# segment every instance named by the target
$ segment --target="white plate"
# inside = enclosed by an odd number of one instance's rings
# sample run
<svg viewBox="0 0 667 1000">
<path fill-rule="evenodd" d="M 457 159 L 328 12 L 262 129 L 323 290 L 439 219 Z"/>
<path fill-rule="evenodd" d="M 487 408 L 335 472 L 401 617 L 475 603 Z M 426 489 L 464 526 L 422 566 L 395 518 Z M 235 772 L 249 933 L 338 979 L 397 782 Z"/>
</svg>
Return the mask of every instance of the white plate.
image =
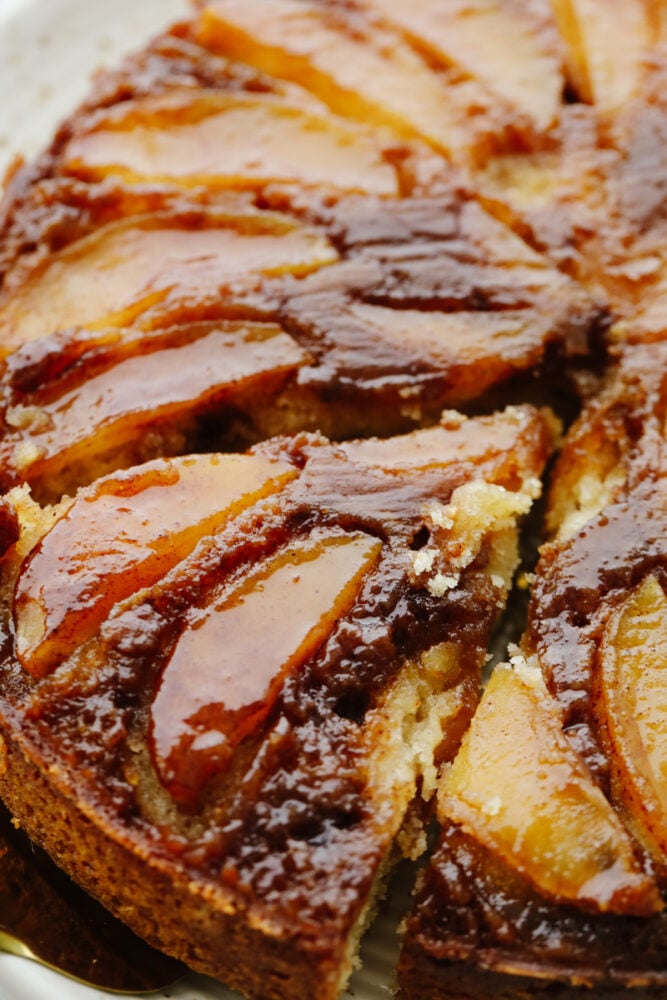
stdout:
<svg viewBox="0 0 667 1000">
<path fill-rule="evenodd" d="M 149 36 L 189 12 L 184 0 L 63 0 L 0 0 L 0 178 L 15 155 L 33 156 L 48 143 L 57 123 L 67 115 L 86 94 L 91 73 L 105 65 L 114 65 L 124 53 L 141 47 Z M 353 978 L 344 1000 L 385 1000 L 392 995 L 391 985 L 397 950 L 395 929 L 399 911 L 404 907 L 405 893 L 397 893 L 390 911 L 382 916 L 368 936 L 362 950 L 363 966 Z M 0 954 L 0 998 L 7 1000 L 111 1000 L 114 995 L 86 988 L 21 958 Z M 238 995 L 205 978 L 191 975 L 185 981 L 154 997 L 175 1000 L 238 1000 Z"/>
</svg>

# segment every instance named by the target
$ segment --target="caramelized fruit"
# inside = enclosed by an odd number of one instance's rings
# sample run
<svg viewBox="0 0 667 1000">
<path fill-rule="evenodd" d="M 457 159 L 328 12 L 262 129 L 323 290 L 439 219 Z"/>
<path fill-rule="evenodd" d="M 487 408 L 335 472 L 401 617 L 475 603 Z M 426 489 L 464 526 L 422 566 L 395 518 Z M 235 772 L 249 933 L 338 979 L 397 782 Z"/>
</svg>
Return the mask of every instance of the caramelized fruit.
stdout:
<svg viewBox="0 0 667 1000">
<path fill-rule="evenodd" d="M 615 774 L 614 791 L 627 811 L 633 826 L 653 853 L 658 863 L 662 866 L 667 848 L 667 622 L 667 599 L 662 588 L 654 576 L 648 576 L 611 616 L 607 625 L 601 652 L 598 710 L 601 723 L 608 738 L 612 768 Z"/>
<path fill-rule="evenodd" d="M 553 124 L 559 108 L 562 86 L 559 39 L 540 5 L 523 3 L 519 0 L 450 0 L 446 4 L 436 0 L 370 0 L 370 4 L 403 30 L 415 45 L 429 56 L 478 80 L 495 95 L 496 101 L 505 101 L 542 130 Z"/>
<path fill-rule="evenodd" d="M 260 388 L 267 400 L 308 357 L 279 326 L 220 322 L 174 331 L 170 337 L 156 338 L 152 350 L 135 342 L 133 352 L 125 351 L 122 340 L 109 347 L 108 356 L 119 355 L 119 361 L 100 370 L 94 363 L 73 374 L 74 385 L 66 377 L 62 384 L 45 382 L 38 392 L 26 393 L 14 392 L 4 418 L 9 427 L 0 446 L 6 485 L 23 480 L 40 484 L 43 492 L 68 467 L 77 469 L 79 482 L 85 482 L 86 467 L 99 474 L 115 466 L 132 464 L 137 442 L 148 451 L 170 452 L 169 433 L 174 428 L 176 445 L 182 447 L 184 434 L 197 415 L 237 403 L 243 394 Z"/>
<path fill-rule="evenodd" d="M 65 170 L 88 179 L 99 179 L 115 173 L 132 183 L 173 181 L 189 186 L 254 188 L 273 182 L 297 182 L 302 185 L 332 185 L 339 189 L 393 196 L 398 194 L 397 172 L 383 157 L 383 146 L 377 133 L 318 111 L 264 95 L 242 95 L 226 93 L 186 93 L 125 103 L 96 118 L 92 130 L 73 137 L 64 154 Z"/>
<path fill-rule="evenodd" d="M 129 326 L 153 306 L 162 305 L 172 296 L 180 302 L 191 300 L 200 308 L 202 300 L 219 293 L 225 284 L 261 274 L 306 273 L 336 259 L 335 253 L 323 236 L 267 212 L 266 218 L 236 219 L 217 225 L 204 219 L 200 228 L 178 226 L 168 216 L 133 218 L 107 225 L 61 251 L 14 293 L 0 301 L 0 329 L 4 351 L 28 341 L 73 326 Z"/>
<path fill-rule="evenodd" d="M 204 535 L 215 532 L 228 518 L 266 494 L 281 488 L 295 473 L 288 465 L 258 457 L 206 455 L 156 461 L 127 472 L 110 476 L 81 491 L 24 563 L 16 587 L 13 606 L 17 625 L 16 652 L 23 666 L 35 676 L 48 675 L 79 645 L 94 634 L 115 603 L 162 577 L 191 551 Z"/>
<path fill-rule="evenodd" d="M 662 907 L 653 882 L 642 873 L 634 857 L 631 841 L 612 809 L 561 732 L 556 703 L 552 701 L 536 668 L 524 668 L 524 677 L 505 667 L 499 667 L 493 674 L 454 763 L 444 779 L 440 808 L 443 816 L 453 820 L 552 898 L 592 906 L 604 911 L 647 915 Z"/>
<path fill-rule="evenodd" d="M 275 703 L 285 678 L 311 656 L 350 608 L 365 576 L 377 561 L 382 543 L 368 536 L 327 533 L 304 542 L 294 543 L 271 558 L 209 606 L 191 616 L 164 669 L 151 711 L 153 756 L 163 783 L 177 801 L 194 801 L 206 780 L 229 765 L 236 744 L 259 728 Z M 192 664 L 196 664 L 196 685 L 192 683 Z"/>
<path fill-rule="evenodd" d="M 607 111 L 617 110 L 630 98 L 638 94 L 644 73 L 646 56 L 656 38 L 656 14 L 647 0 L 550 0 L 560 31 L 567 44 L 567 68 L 572 84 L 584 100 L 595 104 Z"/>
<path fill-rule="evenodd" d="M 421 138 L 446 151 L 456 149 L 464 140 L 455 111 L 446 100 L 439 79 L 397 34 L 365 19 L 362 10 L 355 11 L 352 21 L 347 22 L 344 5 L 332 4 L 326 7 L 313 0 L 272 0 L 261 5 L 261 17 L 256 6 L 237 0 L 218 0 L 203 9 L 196 33 L 198 40 L 214 50 L 282 79 L 294 81 L 312 92 L 336 112 L 351 119 L 391 128 L 399 135 L 409 138 Z"/>
</svg>

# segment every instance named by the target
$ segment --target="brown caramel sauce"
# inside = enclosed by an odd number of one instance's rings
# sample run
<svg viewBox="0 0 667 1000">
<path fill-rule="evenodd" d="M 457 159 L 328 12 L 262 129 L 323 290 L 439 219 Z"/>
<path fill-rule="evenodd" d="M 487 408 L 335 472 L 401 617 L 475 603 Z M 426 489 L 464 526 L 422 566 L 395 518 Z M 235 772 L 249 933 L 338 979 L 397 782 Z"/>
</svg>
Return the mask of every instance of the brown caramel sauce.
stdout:
<svg viewBox="0 0 667 1000">
<path fill-rule="evenodd" d="M 404 466 L 409 439 L 392 442 L 353 442 L 340 448 L 308 435 L 257 447 L 256 455 L 291 463 L 300 473 L 277 494 L 264 498 L 209 538 L 148 591 L 120 604 L 97 635 L 49 677 L 35 683 L 8 659 L 3 668 L 4 680 L 37 753 L 68 761 L 81 785 L 78 792 L 102 803 L 105 814 L 122 815 L 130 836 L 140 839 L 168 817 L 172 832 L 155 843 L 155 849 L 205 877 L 219 879 L 231 889 L 245 884 L 287 916 L 294 908 L 316 921 L 338 908 L 342 899 L 353 899 L 369 875 L 369 852 L 377 849 L 367 830 L 375 824 L 369 803 L 361 739 L 365 717 L 381 701 L 404 661 L 441 642 L 462 642 L 468 651 L 460 670 L 477 679 L 498 605 L 498 590 L 484 570 L 489 551 L 483 546 L 445 602 L 410 584 L 407 573 L 410 546 L 423 544 L 424 502 L 438 496 L 445 502 L 453 490 L 474 475 L 516 490 L 529 469 L 539 469 L 549 446 L 549 432 L 530 408 L 518 408 L 496 417 L 465 421 L 425 432 L 424 446 L 415 448 L 416 465 Z M 166 717 L 160 698 L 161 684 L 169 685 L 170 659 L 198 617 L 206 624 L 207 609 L 250 578 L 261 562 L 315 543 L 317 535 L 363 539 L 364 552 L 382 551 L 377 563 L 353 588 L 356 598 L 323 632 L 314 593 L 310 601 L 310 623 L 317 628 L 316 648 L 299 645 L 299 667 L 282 675 L 279 693 L 241 695 L 236 702 L 252 727 L 225 772 L 207 776 L 206 756 L 192 768 L 183 752 L 180 756 L 191 787 L 205 786 L 181 811 L 155 778 L 145 734 L 151 711 L 158 707 L 158 762 L 172 742 L 180 749 L 184 715 L 171 697 Z M 290 663 L 287 648 L 281 653 L 262 652 L 272 672 Z M 201 704 L 219 718 L 217 707 Z M 172 731 L 165 745 L 160 734 Z M 251 590 L 246 599 L 252 616 Z"/>
</svg>

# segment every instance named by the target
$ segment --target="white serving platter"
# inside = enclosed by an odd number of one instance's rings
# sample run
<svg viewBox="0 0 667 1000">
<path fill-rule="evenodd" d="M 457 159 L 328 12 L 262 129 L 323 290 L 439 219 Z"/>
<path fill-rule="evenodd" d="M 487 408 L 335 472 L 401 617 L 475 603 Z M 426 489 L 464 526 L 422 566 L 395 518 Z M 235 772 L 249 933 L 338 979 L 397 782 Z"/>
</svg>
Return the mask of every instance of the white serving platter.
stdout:
<svg viewBox="0 0 667 1000">
<path fill-rule="evenodd" d="M 91 73 L 104 66 L 113 66 L 125 53 L 141 47 L 152 34 L 189 13 L 185 0 L 67 0 L 0 0 L 0 178 L 16 156 L 32 157 L 47 144 L 57 124 L 83 99 L 89 87 Z M 354 975 L 343 1000 L 388 1000 L 392 995 L 393 972 L 398 950 L 397 923 L 406 903 L 407 890 L 395 889 L 388 909 L 380 917 L 363 944 L 361 969 Z M 87 988 L 19 957 L 0 954 L 0 1000 L 111 1000 L 118 995 Z M 239 995 L 204 977 L 192 975 L 165 991 L 152 994 L 157 1000 L 238 1000 Z"/>
</svg>

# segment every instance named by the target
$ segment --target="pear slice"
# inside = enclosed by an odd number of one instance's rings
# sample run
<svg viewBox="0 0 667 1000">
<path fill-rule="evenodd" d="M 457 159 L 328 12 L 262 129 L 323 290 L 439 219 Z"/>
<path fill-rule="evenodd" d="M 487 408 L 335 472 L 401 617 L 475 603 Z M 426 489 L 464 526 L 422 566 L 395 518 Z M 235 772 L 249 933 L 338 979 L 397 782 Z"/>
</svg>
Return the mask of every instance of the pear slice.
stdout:
<svg viewBox="0 0 667 1000">
<path fill-rule="evenodd" d="M 560 46 L 557 34 L 537 4 L 527 4 L 520 0 L 395 0 L 365 0 L 406 33 L 413 44 L 444 64 L 453 66 L 478 81 L 529 119 L 539 129 L 547 129 L 556 118 L 563 88 Z"/>
<path fill-rule="evenodd" d="M 663 866 L 667 849 L 667 598 L 656 578 L 649 575 L 612 615 L 606 627 L 601 650 L 601 666 L 597 712 L 611 747 L 610 757 L 615 778 L 613 790 L 625 807 L 639 835 Z"/>
<path fill-rule="evenodd" d="M 260 727 L 276 700 L 286 677 L 312 655 L 351 606 L 362 582 L 379 557 L 382 543 L 367 535 L 333 533 L 293 543 L 268 560 L 208 608 L 195 615 L 178 642 L 166 666 L 151 711 L 152 756 L 160 778 L 173 797 L 182 802 L 192 801 L 212 775 L 225 769 L 237 744 Z M 196 664 L 196 681 L 193 685 L 192 664 Z"/>
<path fill-rule="evenodd" d="M 291 465 L 259 456 L 201 455 L 152 462 L 99 480 L 92 486 L 80 491 L 69 509 L 59 518 L 24 562 L 15 588 L 16 652 L 23 667 L 36 678 L 48 675 L 73 651 L 93 636 L 113 605 L 159 579 L 194 549 L 198 541 L 260 498 L 278 490 L 298 474 Z"/>
<path fill-rule="evenodd" d="M 642 872 L 634 856 L 631 838 L 561 730 L 557 706 L 548 694 L 538 669 L 523 665 L 522 676 L 505 665 L 495 669 L 467 735 L 441 789 L 440 812 L 534 883 L 538 889 L 559 902 L 581 904 L 603 911 L 647 916 L 662 907 L 654 882 Z"/>
<path fill-rule="evenodd" d="M 439 150 L 450 152 L 461 145 L 460 125 L 445 86 L 418 55 L 395 32 L 365 21 L 359 10 L 346 24 L 343 10 L 310 0 L 270 0 L 263 2 L 248 0 L 217 0 L 204 8 L 195 31 L 199 42 L 231 58 L 251 65 L 273 76 L 297 83 L 313 93 L 334 111 L 355 120 L 389 127 L 403 137 L 424 139 Z"/>
<path fill-rule="evenodd" d="M 165 345 L 160 349 L 123 358 L 117 363 L 57 395 L 47 384 L 43 403 L 38 392 L 28 399 L 28 404 L 15 407 L 8 413 L 17 430 L 7 432 L 0 451 L 8 480 L 43 481 L 78 463 L 87 463 L 98 476 L 103 465 L 123 464 L 123 449 L 128 447 L 131 465 L 132 448 L 148 432 L 174 424 L 187 428 L 189 420 L 200 412 L 222 406 L 231 399 L 260 386 L 266 400 L 308 357 L 282 328 L 268 324 L 221 323 L 212 325 L 204 335 Z"/>
<path fill-rule="evenodd" d="M 63 155 L 67 171 L 89 179 L 100 179 L 109 174 L 119 174 L 129 181 L 174 182 L 188 186 L 255 188 L 271 182 L 298 182 L 303 185 L 330 185 L 346 190 L 390 196 L 399 194 L 396 171 L 383 157 L 383 148 L 377 133 L 364 127 L 269 96 L 210 92 L 193 97 L 192 92 L 164 97 L 148 97 L 122 104 L 95 118 L 94 130 L 73 137 Z"/>
<path fill-rule="evenodd" d="M 645 62 L 656 39 L 657 25 L 649 0 L 550 0 L 558 26 L 567 46 L 567 71 L 573 86 L 583 100 L 595 104 L 604 111 L 616 111 L 629 99 L 640 92 L 645 69 Z"/>
<path fill-rule="evenodd" d="M 246 279 L 248 274 L 278 274 L 289 272 L 302 275 L 336 259 L 337 255 L 322 235 L 269 212 L 245 220 L 241 217 L 226 224 L 187 228 L 167 216 L 142 216 L 111 223 L 60 251 L 0 305 L 0 333 L 4 354 L 26 341 L 75 326 L 129 326 L 149 308 L 164 302 L 170 294 L 180 301 L 201 302 L 208 297 L 219 297 L 221 287 L 230 282 Z"/>
<path fill-rule="evenodd" d="M 487 481 L 515 490 L 520 481 L 529 495 L 536 496 L 540 491 L 540 481 L 533 473 L 541 466 L 552 445 L 552 429 L 545 423 L 536 423 L 534 410 L 529 406 L 511 407 L 490 416 L 468 418 L 455 411 L 444 411 L 440 425 L 385 439 L 371 438 L 342 442 L 339 447 L 355 463 L 400 474 L 413 473 L 418 476 L 427 469 L 448 466 L 460 466 L 462 474 L 473 469 Z"/>
</svg>

